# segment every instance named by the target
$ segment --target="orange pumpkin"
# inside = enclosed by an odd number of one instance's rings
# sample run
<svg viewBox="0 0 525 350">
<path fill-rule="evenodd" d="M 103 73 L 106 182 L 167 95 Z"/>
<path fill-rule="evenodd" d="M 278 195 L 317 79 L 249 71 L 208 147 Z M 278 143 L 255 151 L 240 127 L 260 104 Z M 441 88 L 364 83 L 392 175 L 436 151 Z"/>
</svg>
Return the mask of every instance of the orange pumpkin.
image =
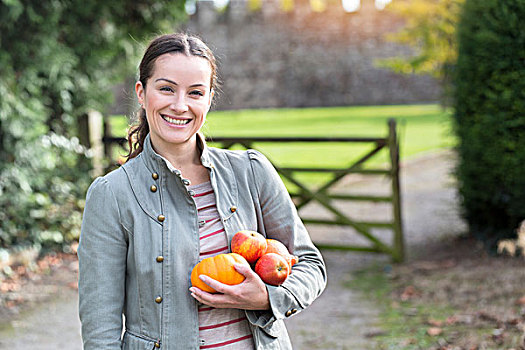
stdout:
<svg viewBox="0 0 525 350">
<path fill-rule="evenodd" d="M 206 275 L 222 283 L 230 285 L 235 285 L 244 281 L 245 277 L 234 269 L 234 263 L 242 264 L 250 267 L 250 266 L 246 259 L 240 255 L 235 253 L 230 253 L 226 254 L 221 254 L 208 258 L 204 259 L 193 268 L 191 275 L 191 282 L 193 286 L 210 293 L 216 293 L 218 292 L 206 284 L 199 278 L 199 275 Z"/>
</svg>

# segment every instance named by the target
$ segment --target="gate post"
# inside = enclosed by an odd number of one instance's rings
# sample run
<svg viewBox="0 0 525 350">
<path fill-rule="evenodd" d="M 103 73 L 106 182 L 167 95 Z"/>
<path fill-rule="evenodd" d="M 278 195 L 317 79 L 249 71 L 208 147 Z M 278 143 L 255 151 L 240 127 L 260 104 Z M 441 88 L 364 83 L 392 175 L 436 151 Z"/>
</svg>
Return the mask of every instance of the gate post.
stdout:
<svg viewBox="0 0 525 350">
<path fill-rule="evenodd" d="M 89 140 L 93 154 L 93 176 L 98 176 L 103 175 L 104 171 L 104 155 L 103 132 L 103 122 L 104 124 L 103 115 L 99 112 L 94 110 L 88 111 L 88 120 Z"/>
<path fill-rule="evenodd" d="M 393 216 L 394 220 L 393 225 L 394 236 L 393 243 L 393 250 L 392 255 L 394 262 L 401 262 L 405 259 L 403 230 L 402 226 L 401 203 L 399 172 L 399 144 L 397 139 L 396 122 L 393 118 L 388 120 L 389 132 L 388 141 L 391 164 L 391 170 L 393 203 Z"/>
<path fill-rule="evenodd" d="M 107 139 L 112 137 L 112 132 L 110 123 L 109 118 L 110 120 L 110 116 L 105 115 L 103 119 L 103 139 Z M 113 144 L 110 142 L 104 142 L 104 155 L 106 158 L 111 160 L 113 155 Z"/>
</svg>

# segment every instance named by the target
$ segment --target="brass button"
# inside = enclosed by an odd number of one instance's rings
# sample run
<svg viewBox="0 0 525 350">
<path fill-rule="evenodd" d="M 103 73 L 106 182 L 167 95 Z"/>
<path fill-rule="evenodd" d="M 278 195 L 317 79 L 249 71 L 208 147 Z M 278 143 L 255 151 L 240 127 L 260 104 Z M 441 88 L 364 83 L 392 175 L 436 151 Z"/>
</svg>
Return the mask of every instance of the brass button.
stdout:
<svg viewBox="0 0 525 350">
<path fill-rule="evenodd" d="M 156 180 L 159 178 L 159 175 L 156 173 L 152 173 L 152 177 L 155 181 Z"/>
<path fill-rule="evenodd" d="M 294 308 L 294 309 L 291 310 L 291 314 L 295 314 L 298 310 Z"/>
<path fill-rule="evenodd" d="M 156 348 L 160 348 L 160 343 L 159 342 L 155 342 L 155 346 Z"/>
<path fill-rule="evenodd" d="M 163 299 L 161 298 L 163 297 L 159 296 L 155 298 L 155 302 L 159 304 L 161 303 Z"/>
<path fill-rule="evenodd" d="M 189 186 L 190 185 L 190 181 L 187 179 L 182 179 L 182 181 L 185 186 Z"/>
<path fill-rule="evenodd" d="M 156 261 L 160 263 L 164 261 L 164 257 L 162 256 L 157 256 Z"/>
<path fill-rule="evenodd" d="M 181 177 L 182 175 L 181 171 L 177 169 L 175 169 L 174 172 L 177 176 Z"/>
<path fill-rule="evenodd" d="M 151 192 L 156 192 L 157 191 L 157 187 L 154 185 L 153 184 L 150 188 Z"/>
<path fill-rule="evenodd" d="M 157 221 L 163 222 L 165 220 L 165 216 L 163 215 L 159 215 L 157 219 L 159 220 Z"/>
<path fill-rule="evenodd" d="M 195 192 L 193 190 L 189 190 L 188 193 L 189 195 L 193 197 L 194 195 L 195 197 Z"/>
<path fill-rule="evenodd" d="M 290 317 L 292 315 L 292 311 L 290 310 L 288 310 L 285 314 L 286 317 Z"/>
<path fill-rule="evenodd" d="M 234 213 L 236 212 L 237 208 L 236 206 L 232 206 L 230 209 L 231 212 Z"/>
</svg>

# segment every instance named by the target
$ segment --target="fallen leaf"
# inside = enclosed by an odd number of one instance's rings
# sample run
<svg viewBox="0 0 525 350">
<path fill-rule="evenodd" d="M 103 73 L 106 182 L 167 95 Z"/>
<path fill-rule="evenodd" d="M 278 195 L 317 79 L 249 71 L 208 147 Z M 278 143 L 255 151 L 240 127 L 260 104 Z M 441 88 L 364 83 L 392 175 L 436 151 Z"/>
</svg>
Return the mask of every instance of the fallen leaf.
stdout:
<svg viewBox="0 0 525 350">
<path fill-rule="evenodd" d="M 431 327 L 427 329 L 427 334 L 431 336 L 437 336 L 442 334 L 443 333 L 443 329 L 438 327 Z"/>
<path fill-rule="evenodd" d="M 405 288 L 400 297 L 402 301 L 406 301 L 412 298 L 419 296 L 420 294 L 415 288 L 414 286 L 410 285 Z"/>
<path fill-rule="evenodd" d="M 15 292 L 20 290 L 21 289 L 21 285 L 18 281 L 14 281 L 12 280 L 10 281 L 5 281 L 1 284 L 0 285 L 0 292 L 4 293 L 11 292 Z"/>
<path fill-rule="evenodd" d="M 407 346 L 412 344 L 416 344 L 417 342 L 417 340 L 413 338 L 408 338 L 410 339 L 406 339 L 402 341 L 401 342 L 400 346 Z"/>
<path fill-rule="evenodd" d="M 40 270 L 47 270 L 49 267 L 49 263 L 48 261 L 43 259 L 44 260 L 39 260 L 37 263 L 38 266 Z"/>
<path fill-rule="evenodd" d="M 455 316 L 449 316 L 448 318 L 447 316 L 446 323 L 448 325 L 452 325 L 458 322 L 458 318 Z"/>
<path fill-rule="evenodd" d="M 21 265 L 17 267 L 16 267 L 15 271 L 19 276 L 23 276 L 27 274 L 27 270 L 25 266 Z"/>
<path fill-rule="evenodd" d="M 426 322 L 430 325 L 436 327 L 442 327 L 443 325 L 443 321 L 434 319 L 430 319 Z"/>
</svg>

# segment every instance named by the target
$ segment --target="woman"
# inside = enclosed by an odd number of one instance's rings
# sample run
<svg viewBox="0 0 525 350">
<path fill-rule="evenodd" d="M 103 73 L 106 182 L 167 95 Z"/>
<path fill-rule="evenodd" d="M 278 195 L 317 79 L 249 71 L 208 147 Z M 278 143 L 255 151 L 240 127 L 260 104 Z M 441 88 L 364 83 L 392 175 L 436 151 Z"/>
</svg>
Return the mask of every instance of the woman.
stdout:
<svg viewBox="0 0 525 350">
<path fill-rule="evenodd" d="M 279 176 L 266 158 L 256 151 L 228 151 L 207 147 L 199 131 L 204 123 L 211 104 L 217 79 L 215 58 L 207 46 L 197 38 L 181 34 L 159 36 L 151 42 L 140 64 L 140 77 L 135 86 L 140 108 L 140 125 L 130 132 L 129 139 L 134 140 L 127 162 L 117 170 L 95 180 L 88 191 L 78 252 L 80 265 L 79 278 L 79 305 L 84 349 L 239 349 L 291 349 L 291 344 L 282 320 L 306 308 L 325 289 L 326 271 L 321 255 L 312 243 Z M 299 258 L 287 280 L 279 287 L 266 285 L 250 268 L 235 267 L 247 279 L 237 286 L 229 286 L 202 276 L 203 281 L 221 293 L 210 294 L 191 286 L 190 275 L 193 267 L 204 258 L 229 251 L 229 243 L 233 235 L 241 229 L 254 230 L 284 243 Z M 122 336 L 124 314 L 125 331 Z"/>
</svg>

